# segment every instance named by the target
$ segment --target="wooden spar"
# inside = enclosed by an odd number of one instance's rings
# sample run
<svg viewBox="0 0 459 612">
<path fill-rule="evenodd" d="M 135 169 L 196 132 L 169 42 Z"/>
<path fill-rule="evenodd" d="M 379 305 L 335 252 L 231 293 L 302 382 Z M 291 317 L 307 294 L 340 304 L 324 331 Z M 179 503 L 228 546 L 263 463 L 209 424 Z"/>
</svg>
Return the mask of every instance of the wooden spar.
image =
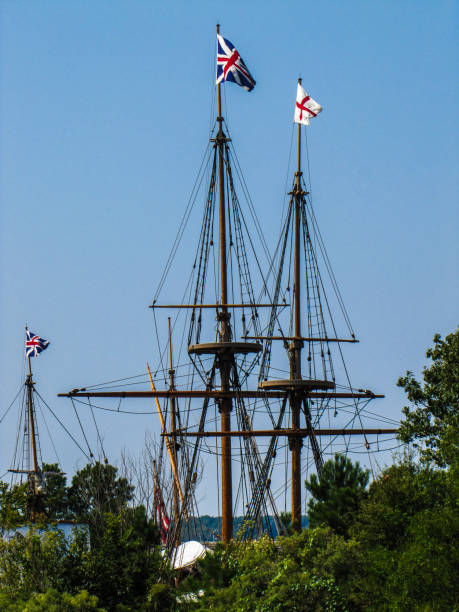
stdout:
<svg viewBox="0 0 459 612">
<path fill-rule="evenodd" d="M 167 398 L 172 396 L 179 398 L 197 398 L 224 399 L 228 398 L 233 399 L 237 398 L 248 399 L 281 399 L 288 395 L 289 391 L 229 391 L 225 392 L 213 390 L 199 390 L 177 391 L 163 390 L 159 391 L 155 389 L 151 391 L 120 391 L 90 392 L 76 389 L 70 392 L 58 394 L 58 397 L 115 398 Z M 367 399 L 384 398 L 385 396 L 381 394 L 375 394 L 370 391 L 359 393 L 344 393 L 310 392 L 304 391 L 301 396 L 311 399 Z"/>
<path fill-rule="evenodd" d="M 300 340 L 306 342 L 324 342 L 328 343 L 330 342 L 347 343 L 359 343 L 359 340 L 353 339 L 331 338 L 307 337 L 302 337 L 298 338 L 295 336 L 242 336 L 242 338 L 252 340 L 285 340 L 283 341 Z"/>
<path fill-rule="evenodd" d="M 262 308 L 283 307 L 287 307 L 291 304 L 284 303 L 276 304 L 262 303 L 258 304 L 248 303 L 244 304 L 240 303 L 239 304 L 233 303 L 229 304 L 225 303 L 219 303 L 217 304 L 187 304 L 161 305 L 153 304 L 148 307 L 153 309 L 160 308 L 165 308 L 169 309 L 173 308 L 182 309 L 191 309 L 214 308 L 216 309 L 225 307 L 226 308 Z"/>
<path fill-rule="evenodd" d="M 231 330 L 229 320 L 229 314 L 226 305 L 228 301 L 227 286 L 227 263 L 225 203 L 224 178 L 224 149 L 226 138 L 223 129 L 223 122 L 221 100 L 221 86 L 219 82 L 217 86 L 218 108 L 218 115 L 217 119 L 219 126 L 216 142 L 218 149 L 219 203 L 219 235 L 221 299 L 220 328 L 219 338 L 221 342 L 231 342 Z M 223 437 L 221 444 L 222 496 L 222 541 L 227 543 L 231 540 L 233 532 L 232 503 L 231 438 Z M 228 397 L 221 400 L 220 405 L 222 431 L 227 432 L 231 430 L 231 421 L 232 399 Z M 224 393 L 230 389 L 230 376 L 231 362 L 229 358 L 222 358 L 220 362 L 220 368 L 221 389 Z M 217 23 L 216 30 L 218 35 L 220 30 Z"/>
<path fill-rule="evenodd" d="M 30 471 L 32 470 L 14 469 L 8 469 L 8 472 L 22 474 L 29 474 L 34 473 Z M 51 471 L 42 471 L 41 473 L 44 475 L 63 475 L 67 474 L 65 472 Z"/>
<path fill-rule="evenodd" d="M 212 431 L 194 432 L 180 431 L 175 434 L 176 436 L 197 437 L 269 437 L 273 436 L 280 437 L 280 436 L 305 437 L 309 436 L 309 429 L 300 428 L 294 429 L 262 430 L 219 432 Z M 335 428 L 333 429 L 314 429 L 314 435 L 319 436 L 352 435 L 377 435 L 396 434 L 400 430 L 392 428 L 377 428 L 355 429 Z"/>
<path fill-rule="evenodd" d="M 183 494 L 181 488 L 176 464 L 174 455 L 171 448 L 172 444 L 169 439 L 168 435 L 166 431 L 166 427 L 160 404 L 158 400 L 157 396 L 154 396 L 157 409 L 160 420 L 162 430 L 162 434 L 165 438 L 166 446 L 171 464 L 173 478 L 179 494 L 182 505 L 183 507 Z M 147 369 L 152 389 L 153 393 L 156 391 L 153 379 L 150 368 L 147 362 Z M 186 511 L 186 508 L 183 508 L 185 515 Z"/>
</svg>

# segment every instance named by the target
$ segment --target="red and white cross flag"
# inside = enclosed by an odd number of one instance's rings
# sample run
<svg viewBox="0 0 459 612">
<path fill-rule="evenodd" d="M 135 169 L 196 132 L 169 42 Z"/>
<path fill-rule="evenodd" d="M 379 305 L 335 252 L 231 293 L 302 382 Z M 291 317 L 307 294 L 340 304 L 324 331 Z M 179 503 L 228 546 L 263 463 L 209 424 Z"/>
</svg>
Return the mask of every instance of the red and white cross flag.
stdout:
<svg viewBox="0 0 459 612">
<path fill-rule="evenodd" d="M 296 103 L 294 117 L 294 122 L 306 125 L 309 125 L 309 119 L 317 116 L 322 111 L 322 107 L 306 93 L 303 87 L 298 83 Z"/>
</svg>

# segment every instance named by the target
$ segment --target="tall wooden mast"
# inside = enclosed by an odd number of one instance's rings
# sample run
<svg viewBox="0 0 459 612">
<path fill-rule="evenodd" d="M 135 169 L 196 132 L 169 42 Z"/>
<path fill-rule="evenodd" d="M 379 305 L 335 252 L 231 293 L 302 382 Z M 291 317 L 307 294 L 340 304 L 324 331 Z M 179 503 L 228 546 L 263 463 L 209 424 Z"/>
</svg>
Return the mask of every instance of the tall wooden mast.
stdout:
<svg viewBox="0 0 459 612">
<path fill-rule="evenodd" d="M 219 200 L 219 234 L 221 294 L 220 329 L 219 340 L 226 343 L 231 341 L 230 314 L 227 308 L 228 299 L 227 286 L 227 266 L 225 196 L 224 171 L 224 146 L 226 142 L 226 137 L 223 131 L 223 121 L 221 103 L 221 86 L 219 82 L 217 86 L 218 108 L 218 115 L 217 119 L 219 126 L 216 141 L 218 152 Z M 232 478 L 231 455 L 231 437 L 223 437 L 221 447 L 222 495 L 222 540 L 227 543 L 232 537 L 233 528 L 232 505 Z M 220 401 L 221 423 L 221 431 L 226 432 L 231 431 L 231 419 L 232 401 L 229 397 Z M 229 379 L 231 363 L 226 354 L 220 361 L 221 392 L 229 391 Z M 220 30 L 217 23 L 216 30 L 218 35 Z"/>
<path fill-rule="evenodd" d="M 171 390 L 175 390 L 175 370 L 173 367 L 172 342 L 171 329 L 171 320 L 168 316 L 169 355 L 169 387 Z M 180 512 L 179 495 L 178 484 L 175 478 L 173 480 L 173 508 L 174 524 L 178 526 Z M 175 437 L 176 427 L 176 398 L 172 396 L 169 398 L 170 412 L 170 430 L 172 434 Z M 173 437 L 171 450 L 173 457 L 173 462 L 177 467 L 177 456 L 178 446 L 177 439 Z M 179 539 L 179 530 L 176 530 L 177 539 Z M 179 544 L 179 540 L 175 543 Z"/>
<path fill-rule="evenodd" d="M 31 359 L 28 355 L 28 373 L 26 378 L 27 396 L 27 407 L 30 435 L 30 442 L 32 451 L 33 471 L 36 475 L 39 470 L 37 455 L 36 434 L 33 401 L 33 384 L 34 386 L 31 367 Z"/>
<path fill-rule="evenodd" d="M 34 410 L 33 392 L 34 384 L 31 365 L 31 358 L 28 354 L 28 372 L 25 383 L 27 391 L 27 403 L 26 403 L 29 434 L 29 446 L 32 456 L 32 465 L 27 466 L 29 489 L 29 519 L 34 523 L 40 510 L 40 506 L 39 495 L 40 495 L 39 482 L 40 468 L 38 462 L 35 415 Z"/>
<path fill-rule="evenodd" d="M 295 338 L 290 344 L 290 380 L 301 380 L 301 353 L 303 345 L 301 329 L 301 270 L 300 247 L 301 235 L 300 231 L 302 194 L 301 187 L 301 124 L 298 124 L 298 146 L 296 180 L 294 190 L 295 207 L 294 232 L 294 334 Z M 296 530 L 301 530 L 301 456 L 302 438 L 296 436 L 290 438 L 289 442 L 292 454 L 291 483 L 292 503 L 291 507 L 292 515 L 292 527 Z M 301 396 L 293 391 L 291 398 L 291 425 L 294 430 L 300 427 Z M 300 78 L 297 83 L 302 83 Z"/>
</svg>

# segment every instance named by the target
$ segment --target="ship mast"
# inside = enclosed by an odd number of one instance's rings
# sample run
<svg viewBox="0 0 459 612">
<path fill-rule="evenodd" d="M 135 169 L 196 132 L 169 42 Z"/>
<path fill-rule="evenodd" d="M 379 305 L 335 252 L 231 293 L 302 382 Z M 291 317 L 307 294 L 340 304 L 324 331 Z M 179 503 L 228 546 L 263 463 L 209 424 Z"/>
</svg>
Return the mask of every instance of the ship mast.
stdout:
<svg viewBox="0 0 459 612">
<path fill-rule="evenodd" d="M 219 314 L 220 322 L 220 341 L 229 343 L 231 339 L 230 315 L 227 308 L 228 299 L 227 286 L 226 219 L 225 211 L 224 172 L 224 146 L 227 140 L 223 130 L 223 121 L 221 103 L 221 85 L 219 82 L 217 86 L 218 110 L 217 120 L 219 125 L 216 141 L 218 152 L 219 198 L 219 226 L 220 260 L 221 294 L 221 310 Z M 233 527 L 232 506 L 232 477 L 231 454 L 231 437 L 223 437 L 221 445 L 222 499 L 222 540 L 226 542 L 232 538 Z M 226 432 L 231 431 L 231 420 L 232 398 L 225 398 L 220 401 L 221 423 L 221 431 Z M 226 356 L 220 360 L 221 391 L 226 393 L 229 389 L 229 381 L 231 362 Z M 218 35 L 220 30 L 217 23 L 216 30 Z"/>
<path fill-rule="evenodd" d="M 30 433 L 30 437 L 32 450 L 33 470 L 33 474 L 38 474 L 39 470 L 37 455 L 36 435 L 33 402 L 33 388 L 34 384 L 33 379 L 31 365 L 31 359 L 28 355 L 28 373 L 26 378 L 27 396 L 27 408 Z"/>
<path fill-rule="evenodd" d="M 175 370 L 173 367 L 172 342 L 171 329 L 171 320 L 168 316 L 169 357 L 169 386 L 170 390 L 175 390 Z M 180 509 L 178 481 L 173 477 L 173 507 L 174 525 L 177 526 L 179 522 Z M 176 428 L 176 398 L 172 396 L 169 398 L 170 410 L 170 429 L 172 436 L 175 436 Z M 171 450 L 174 464 L 177 465 L 177 458 L 178 444 L 177 439 L 173 437 Z M 180 535 L 178 529 L 176 529 L 177 546 L 179 543 Z"/>
<path fill-rule="evenodd" d="M 290 344 L 290 377 L 292 381 L 301 379 L 301 355 L 303 344 L 301 330 L 301 271 L 300 248 L 300 222 L 302 197 L 301 184 L 301 124 L 298 124 L 298 143 L 296 179 L 293 196 L 295 201 L 294 238 L 294 334 L 295 338 Z M 291 476 L 292 486 L 292 500 L 291 504 L 292 520 L 292 528 L 301 530 L 301 456 L 302 438 L 296 436 L 289 439 L 292 456 Z M 294 430 L 300 428 L 300 419 L 301 397 L 293 392 L 291 399 L 291 425 Z M 297 79 L 300 84 L 301 79 Z"/>
<path fill-rule="evenodd" d="M 290 397 L 291 413 L 291 426 L 293 431 L 300 429 L 300 417 L 302 405 L 306 418 L 307 428 L 317 470 L 320 476 L 323 464 L 323 460 L 312 425 L 307 396 L 301 390 L 302 372 L 301 359 L 304 342 L 301 327 L 301 313 L 302 309 L 301 296 L 301 236 L 302 208 L 306 192 L 302 189 L 301 180 L 302 175 L 301 166 L 301 124 L 297 123 L 297 169 L 295 175 L 295 182 L 292 194 L 294 199 L 294 285 L 293 289 L 294 297 L 294 336 L 289 347 L 290 379 L 293 385 L 300 382 L 300 386 L 297 390 L 294 386 Z M 292 502 L 291 506 L 292 518 L 292 529 L 301 530 L 301 452 L 303 444 L 302 438 L 296 435 L 289 438 L 292 462 L 291 471 Z M 319 389 L 327 381 L 317 381 Z M 310 381 L 309 390 L 314 389 L 314 382 Z M 301 85 L 302 79 L 298 77 L 298 84 Z"/>
<path fill-rule="evenodd" d="M 35 522 L 46 517 L 43 495 L 47 477 L 51 475 L 61 475 L 63 472 L 53 471 L 43 471 L 43 462 L 40 449 L 36 406 L 38 397 L 41 401 L 51 412 L 55 416 L 51 409 L 41 397 L 35 387 L 31 364 L 31 355 L 28 349 L 32 347 L 36 355 L 46 348 L 49 342 L 30 334 L 26 325 L 26 342 L 27 372 L 24 384 L 25 390 L 23 398 L 18 437 L 13 462 L 13 467 L 8 470 L 10 473 L 22 475 L 27 475 L 28 492 L 26 517 L 28 521 Z M 18 454 L 20 436 L 22 436 L 22 447 Z M 40 467 L 39 458 L 42 465 Z"/>
<path fill-rule="evenodd" d="M 41 502 L 40 504 L 42 472 L 39 466 L 37 444 L 37 433 L 35 417 L 34 398 L 34 384 L 31 363 L 31 358 L 28 354 L 28 371 L 25 382 L 26 390 L 26 398 L 24 422 L 25 433 L 28 431 L 27 442 L 26 465 L 19 469 L 13 469 L 8 470 L 13 473 L 27 474 L 29 491 L 28 512 L 28 519 L 34 523 L 41 511 Z"/>
<path fill-rule="evenodd" d="M 35 421 L 33 397 L 33 389 L 34 385 L 31 366 L 31 359 L 29 354 L 28 359 L 28 372 L 25 383 L 27 390 L 27 414 L 29 426 L 29 441 L 32 452 L 32 470 L 29 469 L 28 476 L 30 501 L 29 504 L 29 519 L 33 522 L 35 522 L 40 511 L 40 471 L 37 455 L 36 426 Z"/>
</svg>

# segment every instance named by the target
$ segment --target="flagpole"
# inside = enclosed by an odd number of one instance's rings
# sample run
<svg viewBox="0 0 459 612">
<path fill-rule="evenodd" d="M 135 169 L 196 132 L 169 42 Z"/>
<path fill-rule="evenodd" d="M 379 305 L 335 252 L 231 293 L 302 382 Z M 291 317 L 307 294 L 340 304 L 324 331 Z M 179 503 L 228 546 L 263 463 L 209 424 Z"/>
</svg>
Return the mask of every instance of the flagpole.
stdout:
<svg viewBox="0 0 459 612">
<path fill-rule="evenodd" d="M 221 90 L 220 83 L 218 83 L 217 85 L 217 89 L 218 109 L 218 113 L 217 120 L 218 122 L 221 118 Z M 218 37 L 220 31 L 220 27 L 218 23 L 216 26 L 216 31 Z M 220 122 L 220 126 L 221 128 L 221 124 Z M 218 46 L 218 41 L 217 44 Z"/>
<path fill-rule="evenodd" d="M 217 83 L 218 117 L 219 127 L 216 142 L 218 149 L 219 197 L 219 226 L 220 260 L 221 304 L 221 311 L 218 315 L 220 326 L 219 342 L 227 343 L 231 341 L 231 330 L 229 322 L 230 315 L 227 310 L 228 298 L 227 289 L 226 234 L 224 166 L 224 149 L 226 141 L 226 137 L 223 131 L 223 123 L 221 99 L 221 84 Z M 221 440 L 222 498 L 222 541 L 227 542 L 231 541 L 233 529 L 232 506 L 232 477 L 231 454 L 231 438 L 226 436 Z M 226 432 L 231 431 L 231 419 L 232 401 L 229 397 L 221 400 L 219 407 L 221 415 L 221 431 Z M 220 361 L 220 368 L 221 390 L 225 392 L 230 390 L 230 381 L 231 359 L 222 357 Z M 217 36 L 220 31 L 219 24 L 216 25 Z"/>
<path fill-rule="evenodd" d="M 296 182 L 294 192 L 295 203 L 294 236 L 294 334 L 295 338 L 292 343 L 292 349 L 290 359 L 290 379 L 295 380 L 301 379 L 301 354 L 303 343 L 301 339 L 301 262 L 300 257 L 301 243 L 301 204 L 302 200 L 301 181 L 301 124 L 298 122 L 298 140 L 297 163 Z M 301 531 L 301 456 L 302 438 L 292 436 L 289 441 L 292 454 L 291 478 L 292 482 L 292 526 L 294 530 Z M 300 429 L 300 420 L 301 398 L 293 394 L 291 400 L 291 423 L 292 429 Z M 302 81 L 300 77 L 297 83 L 301 85 Z"/>
<path fill-rule="evenodd" d="M 298 123 L 298 142 L 297 163 L 297 188 L 299 188 L 299 180 L 301 168 L 301 123 Z M 301 85 L 302 83 L 302 79 L 298 77 L 298 84 Z"/>
</svg>

